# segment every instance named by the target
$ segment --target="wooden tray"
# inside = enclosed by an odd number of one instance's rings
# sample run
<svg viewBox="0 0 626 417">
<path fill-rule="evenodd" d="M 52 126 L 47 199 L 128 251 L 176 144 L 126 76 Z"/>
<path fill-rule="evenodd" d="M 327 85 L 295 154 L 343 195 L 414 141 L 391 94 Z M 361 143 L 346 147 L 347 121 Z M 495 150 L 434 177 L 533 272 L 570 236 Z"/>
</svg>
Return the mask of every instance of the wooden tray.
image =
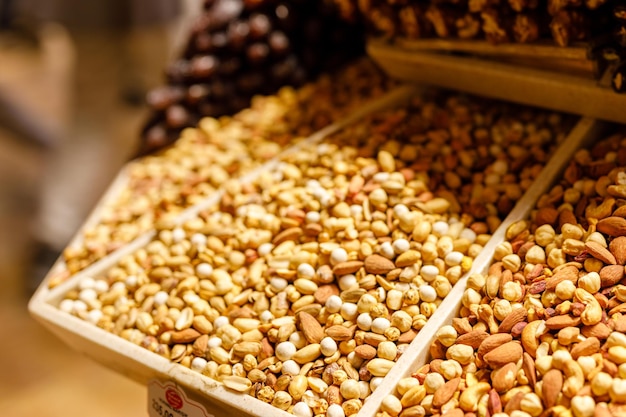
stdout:
<svg viewBox="0 0 626 417">
<path fill-rule="evenodd" d="M 148 244 L 154 235 L 155 231 L 150 231 L 52 289 L 44 281 L 29 303 L 29 310 L 36 319 L 74 349 L 113 370 L 145 385 L 154 380 L 175 383 L 190 398 L 206 407 L 212 414 L 222 416 L 236 416 L 287 417 L 291 415 L 247 395 L 239 394 L 224 388 L 221 384 L 197 372 L 177 364 L 76 317 L 62 311 L 57 307 L 67 291 L 76 288 L 84 277 L 103 274 L 123 257 Z M 540 176 L 513 209 L 476 259 L 470 272 L 460 279 L 429 321 L 389 373 L 379 388 L 368 399 L 356 417 L 375 416 L 383 398 L 393 391 L 399 380 L 409 374 L 426 360 L 430 342 L 439 328 L 457 314 L 459 302 L 469 274 L 484 270 L 491 260 L 494 248 L 503 240 L 504 232 L 509 224 L 527 215 L 539 196 L 544 193 L 572 155 L 584 142 L 597 137 L 604 125 L 585 117 L 572 130 L 546 166 Z M 346 126 L 356 122 L 368 114 L 402 103 L 416 94 L 417 90 L 410 85 L 398 89 L 354 113 L 345 119 L 314 134 L 306 141 L 315 143 Z M 219 191 L 202 203 L 187 210 L 178 217 L 177 221 L 182 222 L 190 218 L 219 199 Z M 270 170 L 277 161 L 270 161 L 258 170 Z M 259 173 L 255 171 L 240 180 L 245 181 Z M 291 152 L 298 145 L 284 151 Z"/>
<path fill-rule="evenodd" d="M 407 81 L 434 85 L 500 99 L 626 124 L 626 94 L 615 93 L 611 88 L 602 85 L 603 81 L 595 78 L 562 73 L 555 70 L 555 61 L 547 58 L 556 47 L 520 46 L 515 45 L 479 46 L 466 42 L 454 46 L 451 41 L 390 43 L 373 39 L 367 42 L 367 52 L 390 76 Z M 556 63 L 568 60 L 583 62 L 588 53 L 588 48 L 560 48 L 562 56 Z M 538 69 L 513 64 L 525 62 L 530 53 L 535 53 L 538 60 L 553 69 Z M 451 54 L 453 46 L 483 57 Z M 502 47 L 498 55 L 499 61 L 491 58 Z M 512 63 L 501 62 L 508 60 Z"/>
</svg>

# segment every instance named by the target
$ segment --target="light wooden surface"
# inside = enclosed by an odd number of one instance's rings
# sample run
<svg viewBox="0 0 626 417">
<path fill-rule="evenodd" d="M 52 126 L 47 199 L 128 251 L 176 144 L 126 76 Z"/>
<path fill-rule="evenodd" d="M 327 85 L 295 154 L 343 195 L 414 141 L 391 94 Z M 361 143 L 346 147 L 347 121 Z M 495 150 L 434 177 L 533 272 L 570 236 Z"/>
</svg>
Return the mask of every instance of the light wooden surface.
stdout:
<svg viewBox="0 0 626 417">
<path fill-rule="evenodd" d="M 413 51 L 378 41 L 372 40 L 367 45 L 368 54 L 390 75 L 401 80 L 424 83 L 490 97 L 611 121 L 626 123 L 626 94 L 617 94 L 609 88 L 600 86 L 596 80 L 544 70 L 534 69 L 472 57 L 462 57 L 426 52 Z"/>
</svg>

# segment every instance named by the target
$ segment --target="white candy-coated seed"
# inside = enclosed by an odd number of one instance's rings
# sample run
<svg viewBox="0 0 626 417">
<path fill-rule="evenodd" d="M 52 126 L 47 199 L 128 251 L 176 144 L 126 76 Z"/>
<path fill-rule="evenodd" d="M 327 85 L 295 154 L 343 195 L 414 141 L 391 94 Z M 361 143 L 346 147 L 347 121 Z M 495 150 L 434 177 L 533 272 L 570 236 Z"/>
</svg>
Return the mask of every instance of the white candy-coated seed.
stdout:
<svg viewBox="0 0 626 417">
<path fill-rule="evenodd" d="M 384 241 L 380 246 L 380 255 L 381 255 L 387 258 L 392 259 L 394 258 L 396 253 L 395 252 L 391 243 L 387 241 Z"/>
<path fill-rule="evenodd" d="M 205 246 L 207 242 L 207 238 L 206 235 L 199 233 L 194 233 L 191 237 L 191 243 L 196 246 Z"/>
<path fill-rule="evenodd" d="M 338 281 L 339 286 L 342 291 L 346 291 L 352 289 L 358 288 L 358 281 L 355 275 L 353 274 L 347 274 L 342 276 L 341 276 Z"/>
<path fill-rule="evenodd" d="M 283 362 L 282 371 L 283 374 L 292 375 L 298 375 L 300 371 L 300 367 L 296 361 L 292 360 L 287 360 Z"/>
<path fill-rule="evenodd" d="M 305 402 L 301 401 L 299 402 L 298 402 L 293 406 L 292 413 L 293 414 L 298 417 L 312 417 L 313 413 L 311 409 Z"/>
<path fill-rule="evenodd" d="M 59 309 L 64 312 L 70 314 L 74 311 L 74 301 L 69 299 L 65 299 L 61 301 L 59 305 Z"/>
<path fill-rule="evenodd" d="M 164 291 L 158 291 L 154 296 L 154 303 L 157 307 L 166 303 L 169 297 L 168 293 Z"/>
<path fill-rule="evenodd" d="M 314 267 L 307 263 L 303 263 L 299 265 L 298 264 L 297 272 L 298 276 L 302 278 L 313 278 L 315 275 L 315 271 Z"/>
<path fill-rule="evenodd" d="M 108 291 L 110 287 L 108 283 L 108 282 L 103 279 L 100 279 L 95 281 L 93 289 L 99 294 L 102 294 Z"/>
<path fill-rule="evenodd" d="M 215 329 L 217 329 L 229 323 L 230 322 L 228 317 L 226 316 L 219 316 L 215 319 L 214 324 Z"/>
<path fill-rule="evenodd" d="M 372 318 L 369 313 L 361 313 L 357 318 L 357 322 L 356 320 L 357 325 L 361 330 L 368 331 L 371 329 L 372 323 Z"/>
<path fill-rule="evenodd" d="M 267 242 L 262 244 L 258 246 L 257 252 L 259 256 L 266 256 L 270 254 L 274 247 L 275 246 L 271 243 Z"/>
<path fill-rule="evenodd" d="M 396 204 L 393 208 L 394 213 L 396 217 L 398 217 L 405 214 L 409 212 L 409 210 L 407 206 L 403 204 Z"/>
<path fill-rule="evenodd" d="M 207 343 L 207 344 L 209 348 L 220 347 L 222 344 L 222 339 L 216 336 L 212 336 L 214 337 L 210 337 Z"/>
<path fill-rule="evenodd" d="M 360 205 L 354 204 L 350 206 L 350 212 L 353 217 L 358 218 L 363 212 L 363 207 Z"/>
<path fill-rule="evenodd" d="M 91 288 L 94 288 L 96 280 L 92 277 L 89 276 L 85 277 L 79 282 L 79 286 L 78 286 L 80 290 Z"/>
<path fill-rule="evenodd" d="M 333 266 L 334 265 L 338 263 L 344 262 L 348 260 L 348 255 L 346 250 L 340 247 L 336 248 L 335 248 L 331 251 L 330 258 L 330 262 Z"/>
<path fill-rule="evenodd" d="M 208 363 L 206 359 L 199 357 L 194 357 L 194 358 L 191 363 L 191 369 L 192 369 L 198 372 L 202 372 L 205 368 L 207 364 Z"/>
<path fill-rule="evenodd" d="M 345 417 L 345 413 L 341 405 L 337 404 L 332 404 L 328 406 L 326 413 L 326 417 Z"/>
<path fill-rule="evenodd" d="M 134 275 L 128 275 L 124 281 L 125 282 L 116 282 L 111 286 L 111 290 L 113 291 L 117 288 L 116 284 L 121 284 L 122 289 L 131 288 L 135 288 L 138 284 L 138 278 Z"/>
<path fill-rule="evenodd" d="M 79 294 L 79 299 L 84 302 L 89 304 L 90 303 L 97 299 L 97 294 L 94 288 L 87 288 L 82 290 L 81 290 Z"/>
<path fill-rule="evenodd" d="M 76 313 L 83 312 L 88 310 L 88 307 L 86 303 L 81 300 L 75 300 L 73 306 L 73 312 Z"/>
<path fill-rule="evenodd" d="M 371 331 L 375 333 L 382 334 L 390 327 L 390 322 L 387 318 L 381 317 L 377 317 L 372 321 L 371 330 Z"/>
<path fill-rule="evenodd" d="M 260 314 L 259 319 L 264 323 L 266 323 L 274 319 L 274 315 L 268 310 L 265 310 Z"/>
<path fill-rule="evenodd" d="M 375 376 L 376 377 L 372 377 L 369 382 L 370 388 L 370 389 L 372 392 L 376 390 L 381 384 L 384 378 L 385 377 L 381 377 Z"/>
<path fill-rule="evenodd" d="M 213 271 L 213 267 L 209 264 L 204 262 L 199 264 L 196 267 L 196 272 L 197 276 L 201 279 L 208 278 L 212 275 Z"/>
<path fill-rule="evenodd" d="M 437 299 L 437 295 L 436 291 L 432 286 L 425 284 L 424 284 L 419 287 L 419 291 L 420 299 L 425 302 L 433 302 Z"/>
<path fill-rule="evenodd" d="M 100 310 L 92 310 L 87 313 L 87 320 L 91 323 L 95 325 L 97 324 L 102 317 L 104 313 Z"/>
<path fill-rule="evenodd" d="M 325 356 L 332 356 L 338 349 L 338 347 L 336 341 L 330 337 L 326 337 L 321 340 L 320 345 L 321 353 Z"/>
<path fill-rule="evenodd" d="M 408 240 L 403 238 L 401 238 L 393 241 L 392 246 L 395 252 L 395 253 L 400 254 L 405 252 L 410 249 L 410 244 Z"/>
<path fill-rule="evenodd" d="M 461 231 L 461 232 L 459 236 L 461 239 L 467 239 L 470 243 L 474 243 L 477 237 L 476 233 L 471 229 L 470 228 L 466 228 Z"/>
<path fill-rule="evenodd" d="M 289 341 L 285 341 L 278 344 L 275 349 L 275 354 L 278 359 L 282 361 L 286 361 L 291 359 L 294 355 L 296 353 L 297 349 L 293 342 Z"/>
<path fill-rule="evenodd" d="M 353 321 L 357 318 L 358 314 L 358 308 L 356 304 L 352 303 L 343 303 L 341 307 L 340 312 L 341 316 L 346 320 Z"/>
<path fill-rule="evenodd" d="M 434 281 L 439 273 L 439 269 L 434 265 L 423 265 L 420 270 L 420 274 L 423 279 L 428 282 Z"/>
<path fill-rule="evenodd" d="M 321 217 L 319 212 L 315 211 L 310 211 L 306 213 L 305 217 L 305 221 L 308 223 L 317 223 L 320 221 Z"/>
<path fill-rule="evenodd" d="M 186 236 L 186 235 L 185 231 L 181 228 L 177 227 L 172 232 L 172 238 L 173 242 L 178 243 L 182 241 Z"/>
<path fill-rule="evenodd" d="M 446 255 L 444 260 L 445 260 L 446 265 L 451 266 L 453 266 L 460 265 L 464 257 L 463 253 L 456 251 L 451 251 Z"/>
<path fill-rule="evenodd" d="M 444 236 L 448 233 L 449 225 L 447 222 L 443 221 L 438 221 L 432 224 L 432 234 L 433 234 L 438 237 Z"/>
<path fill-rule="evenodd" d="M 326 310 L 330 313 L 336 313 L 340 311 L 342 304 L 343 306 L 343 301 L 339 296 L 335 295 L 331 295 L 327 300 L 325 304 Z"/>
</svg>

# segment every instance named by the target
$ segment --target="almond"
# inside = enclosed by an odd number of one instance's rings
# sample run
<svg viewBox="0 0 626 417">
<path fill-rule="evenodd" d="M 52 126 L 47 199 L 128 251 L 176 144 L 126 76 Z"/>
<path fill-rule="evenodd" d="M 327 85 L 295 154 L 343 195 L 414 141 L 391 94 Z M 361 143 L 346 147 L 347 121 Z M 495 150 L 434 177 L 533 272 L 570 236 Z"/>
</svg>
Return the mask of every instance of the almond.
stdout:
<svg viewBox="0 0 626 417">
<path fill-rule="evenodd" d="M 504 393 L 509 390 L 513 388 L 516 382 L 517 374 L 517 366 L 514 362 L 510 362 L 492 372 L 491 377 L 492 383 L 492 387 L 499 393 Z"/>
<path fill-rule="evenodd" d="M 489 336 L 482 341 L 479 346 L 477 352 L 477 357 L 481 358 L 486 354 L 492 350 L 505 344 L 512 341 L 513 339 L 511 335 L 502 333 L 503 334 L 494 334 Z"/>
<path fill-rule="evenodd" d="M 543 207 L 537 210 L 535 217 L 535 221 L 534 222 L 538 227 L 545 224 L 554 225 L 558 218 L 559 213 L 557 209 L 547 206 L 549 207 Z"/>
<path fill-rule="evenodd" d="M 339 276 L 356 273 L 363 265 L 363 261 L 354 260 L 350 261 L 341 262 L 337 264 L 333 267 L 333 273 L 337 276 Z"/>
<path fill-rule="evenodd" d="M 365 258 L 364 264 L 366 272 L 373 274 L 379 275 L 383 275 L 387 273 L 395 268 L 395 264 L 390 260 L 380 255 L 374 254 Z"/>
<path fill-rule="evenodd" d="M 337 341 L 344 341 L 351 340 L 354 336 L 356 325 L 349 328 L 342 325 L 333 325 L 325 330 L 326 335 Z"/>
<path fill-rule="evenodd" d="M 536 382 L 537 375 L 536 374 L 536 369 L 534 360 L 532 356 L 528 352 L 524 352 L 523 357 L 522 368 L 530 386 L 534 389 Z"/>
<path fill-rule="evenodd" d="M 395 263 L 396 267 L 401 268 L 410 266 L 415 264 L 419 260 L 421 259 L 421 255 L 418 251 L 414 250 L 407 250 L 401 254 L 396 258 Z"/>
<path fill-rule="evenodd" d="M 481 330 L 473 330 L 469 332 L 458 336 L 455 343 L 460 344 L 468 345 L 475 349 L 477 349 L 484 340 L 489 337 L 489 333 Z"/>
<path fill-rule="evenodd" d="M 303 230 L 299 227 L 292 227 L 286 229 L 279 233 L 275 236 L 272 242 L 276 246 L 286 241 L 293 240 L 297 241 L 299 237 L 303 234 Z"/>
<path fill-rule="evenodd" d="M 508 315 L 503 320 L 498 328 L 498 333 L 510 333 L 513 327 L 517 324 L 521 322 L 525 321 L 528 314 L 526 308 L 522 307 L 520 308 L 516 308 Z"/>
<path fill-rule="evenodd" d="M 598 338 L 593 336 L 587 338 L 583 341 L 579 343 L 574 344 L 570 352 L 573 359 L 577 359 L 581 356 L 590 356 L 595 353 L 599 352 L 600 348 L 600 342 Z"/>
<path fill-rule="evenodd" d="M 355 354 L 355 355 L 363 359 L 368 360 L 373 358 L 376 357 L 377 351 L 377 349 L 372 346 L 365 344 L 357 346 L 354 350 Z"/>
<path fill-rule="evenodd" d="M 567 315 L 560 315 L 548 318 L 545 322 L 546 327 L 550 330 L 558 330 L 562 329 L 566 327 L 576 327 L 580 325 L 581 321 L 580 317 L 574 317 Z"/>
<path fill-rule="evenodd" d="M 321 325 L 315 317 L 308 313 L 304 312 L 297 313 L 297 319 L 299 320 L 300 328 L 304 336 L 309 343 L 320 343 L 325 336 L 323 329 Z"/>
<path fill-rule="evenodd" d="M 569 280 L 575 283 L 577 282 L 579 269 L 573 265 L 566 265 L 554 273 L 552 277 L 546 279 L 546 283 L 545 290 L 554 290 L 559 283 L 565 280 Z"/>
<path fill-rule="evenodd" d="M 616 265 L 607 265 L 601 268 L 599 273 L 602 287 L 609 287 L 615 285 L 620 282 L 624 275 L 624 266 L 620 264 Z"/>
<path fill-rule="evenodd" d="M 609 244 L 609 249 L 615 257 L 617 264 L 622 265 L 626 265 L 626 236 L 615 237 Z M 626 206 L 621 206 L 624 207 L 626 211 Z"/>
<path fill-rule="evenodd" d="M 503 366 L 510 362 L 516 363 L 523 356 L 523 350 L 521 344 L 516 341 L 511 341 L 500 346 L 490 351 L 483 356 L 483 359 L 490 367 L 495 368 Z"/>
<path fill-rule="evenodd" d="M 582 335 L 588 338 L 591 337 L 595 337 L 600 340 L 604 340 L 608 338 L 612 331 L 606 324 L 601 322 L 594 325 L 588 326 L 583 326 L 581 330 Z"/>
<path fill-rule="evenodd" d="M 448 381 L 443 385 L 438 388 L 434 393 L 432 403 L 433 407 L 439 408 L 448 402 L 454 395 L 458 388 L 460 382 L 460 378 L 458 377 L 452 379 Z"/>
<path fill-rule="evenodd" d="M 542 380 L 542 393 L 544 404 L 546 405 L 546 409 L 550 408 L 556 405 L 558 396 L 560 394 L 563 384 L 563 375 L 559 370 L 555 369 L 551 369 L 547 371 Z"/>
<path fill-rule="evenodd" d="M 615 265 L 616 263 L 616 258 L 607 248 L 603 247 L 600 243 L 592 241 L 585 242 L 585 247 L 588 253 L 595 258 L 602 261 L 606 264 Z"/>
<path fill-rule="evenodd" d="M 578 224 L 575 214 L 570 210 L 561 210 L 559 214 L 558 224 L 559 226 L 558 231 L 565 224 L 571 224 L 575 225 Z"/>
<path fill-rule="evenodd" d="M 331 284 L 329 285 L 322 285 L 318 287 L 314 294 L 313 293 L 315 302 L 324 305 L 328 299 L 331 295 L 339 295 L 340 292 L 338 286 Z"/>
<path fill-rule="evenodd" d="M 190 343 L 194 341 L 201 336 L 201 333 L 196 330 L 192 328 L 187 328 L 180 331 L 175 331 L 171 333 L 171 339 L 173 343 Z"/>
<path fill-rule="evenodd" d="M 612 214 L 612 216 L 626 218 L 626 205 L 622 205 L 622 206 L 617 207 Z"/>
<path fill-rule="evenodd" d="M 596 230 L 602 233 L 604 233 L 612 237 L 626 236 L 626 219 L 620 217 L 612 216 L 599 220 L 596 226 Z"/>
<path fill-rule="evenodd" d="M 414 340 L 417 335 L 417 331 L 413 329 L 410 329 L 406 332 L 402 333 L 396 342 L 400 344 L 403 343 L 410 343 Z"/>
</svg>

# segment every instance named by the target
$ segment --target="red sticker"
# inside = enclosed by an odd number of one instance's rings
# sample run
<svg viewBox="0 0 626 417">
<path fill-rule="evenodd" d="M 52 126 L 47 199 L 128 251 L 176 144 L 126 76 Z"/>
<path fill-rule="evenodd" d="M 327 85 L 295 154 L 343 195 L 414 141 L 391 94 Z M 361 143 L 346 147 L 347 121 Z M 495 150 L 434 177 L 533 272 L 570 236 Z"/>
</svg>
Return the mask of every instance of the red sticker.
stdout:
<svg viewBox="0 0 626 417">
<path fill-rule="evenodd" d="M 166 400 L 169 404 L 173 408 L 177 410 L 183 407 L 183 400 L 179 394 L 173 389 L 169 388 L 171 389 L 167 389 L 165 394 Z"/>
</svg>

